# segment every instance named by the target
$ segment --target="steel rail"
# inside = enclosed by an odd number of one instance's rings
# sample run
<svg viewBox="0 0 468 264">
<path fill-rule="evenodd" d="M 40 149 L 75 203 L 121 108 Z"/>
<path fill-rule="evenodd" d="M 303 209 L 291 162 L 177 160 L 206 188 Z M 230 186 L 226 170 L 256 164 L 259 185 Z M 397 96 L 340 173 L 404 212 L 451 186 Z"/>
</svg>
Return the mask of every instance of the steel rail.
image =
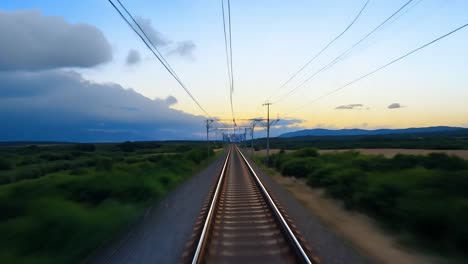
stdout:
<svg viewBox="0 0 468 264">
<path fill-rule="evenodd" d="M 245 157 L 236 145 L 236 149 L 239 153 L 248 167 L 264 196 L 276 215 L 280 223 L 283 227 L 291 240 L 294 244 L 295 248 L 298 252 L 304 263 L 312 264 L 315 263 L 310 260 L 304 249 L 283 216 L 279 210 L 275 203 L 255 172 Z"/>
<path fill-rule="evenodd" d="M 222 184 L 226 173 L 226 168 L 231 154 L 232 148 L 230 148 L 228 153 L 218 180 L 215 192 L 210 207 L 199 241 L 193 258 L 192 260 L 192 264 L 200 263 L 203 250 L 207 241 L 208 235 L 208 230 L 210 226 L 213 219 L 215 208 L 216 210 L 218 198 L 220 193 Z"/>
</svg>

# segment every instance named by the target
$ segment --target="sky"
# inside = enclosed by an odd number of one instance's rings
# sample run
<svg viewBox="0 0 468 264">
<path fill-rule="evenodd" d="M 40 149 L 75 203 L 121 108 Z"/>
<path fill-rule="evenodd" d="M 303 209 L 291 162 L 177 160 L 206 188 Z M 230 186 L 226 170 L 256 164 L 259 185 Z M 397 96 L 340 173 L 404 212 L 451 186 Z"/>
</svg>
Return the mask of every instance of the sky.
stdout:
<svg viewBox="0 0 468 264">
<path fill-rule="evenodd" d="M 106 0 L 63 1 L 53 0 L 19 0 L 0 2 L 0 100 L 0 120 L 4 126 L 0 133 L 0 140 L 39 140 L 106 141 L 201 138 L 205 136 L 204 122 L 207 117 L 231 119 L 231 112 L 220 0 L 197 1 L 179 0 L 170 1 L 122 0 L 153 40 L 176 72 L 209 115 L 205 115 L 157 60 Z M 335 128 L 397 128 L 445 125 L 468 127 L 468 27 L 334 94 L 316 99 L 426 43 L 468 22 L 468 2 L 464 0 L 414 0 L 400 13 L 334 65 L 316 76 L 289 96 L 283 96 L 355 43 L 404 4 L 408 0 L 371 0 L 353 26 L 284 87 L 280 88 L 295 72 L 349 25 L 367 0 L 281 1 L 277 0 L 237 1 L 231 2 L 234 89 L 233 98 L 235 119 L 266 117 L 265 101 L 271 100 L 271 117 L 283 120 L 272 131 L 273 135 L 288 131 L 314 127 Z M 265 131 L 258 131 L 257 136 L 263 136 Z M 212 137 L 221 136 L 213 131 Z"/>
</svg>

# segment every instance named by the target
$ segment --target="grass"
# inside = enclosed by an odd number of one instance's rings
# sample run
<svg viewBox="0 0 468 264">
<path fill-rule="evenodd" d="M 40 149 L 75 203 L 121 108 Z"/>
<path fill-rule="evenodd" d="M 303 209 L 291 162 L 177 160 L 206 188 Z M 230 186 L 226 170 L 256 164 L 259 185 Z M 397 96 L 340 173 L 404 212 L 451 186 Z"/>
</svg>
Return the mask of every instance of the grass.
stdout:
<svg viewBox="0 0 468 264">
<path fill-rule="evenodd" d="M 311 148 L 307 148 L 288 153 L 282 152 L 272 155 L 270 159 L 270 167 L 275 169 L 283 175 L 304 178 L 309 186 L 324 188 L 328 195 L 342 201 L 347 209 L 361 211 L 373 217 L 386 228 L 396 233 L 404 234 L 408 241 L 440 255 L 451 259 L 466 258 L 466 246 L 468 242 L 468 194 L 468 162 L 457 157 L 439 153 L 433 153 L 426 156 L 399 154 L 390 159 L 380 155 L 365 155 L 352 151 L 322 154 Z"/>
<path fill-rule="evenodd" d="M 94 147 L 79 145 L 39 147 L 0 148 L 1 160 L 9 165 L 1 169 L 0 203 L 0 263 L 78 263 L 93 250 L 120 230 L 137 219 L 151 202 L 160 198 L 215 158 L 213 152 L 207 157 L 206 148 L 197 143 L 145 144 L 128 142 L 123 145 L 99 145 Z"/>
</svg>

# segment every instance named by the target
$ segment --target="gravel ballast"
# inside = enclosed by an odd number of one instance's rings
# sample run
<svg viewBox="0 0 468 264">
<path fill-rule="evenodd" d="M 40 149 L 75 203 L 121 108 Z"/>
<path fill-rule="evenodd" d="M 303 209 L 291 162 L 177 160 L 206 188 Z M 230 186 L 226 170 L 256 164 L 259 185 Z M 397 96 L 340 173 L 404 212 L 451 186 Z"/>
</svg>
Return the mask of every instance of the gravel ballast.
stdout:
<svg viewBox="0 0 468 264">
<path fill-rule="evenodd" d="M 314 252 L 319 258 L 322 264 L 347 264 L 370 263 L 368 259 L 362 256 L 341 238 L 336 235 L 322 223 L 320 219 L 304 206 L 285 189 L 277 183 L 253 162 L 249 157 L 250 152 L 244 150 L 243 153 L 256 173 L 270 193 L 274 195 L 281 204 L 304 238 L 312 248 Z"/>
</svg>

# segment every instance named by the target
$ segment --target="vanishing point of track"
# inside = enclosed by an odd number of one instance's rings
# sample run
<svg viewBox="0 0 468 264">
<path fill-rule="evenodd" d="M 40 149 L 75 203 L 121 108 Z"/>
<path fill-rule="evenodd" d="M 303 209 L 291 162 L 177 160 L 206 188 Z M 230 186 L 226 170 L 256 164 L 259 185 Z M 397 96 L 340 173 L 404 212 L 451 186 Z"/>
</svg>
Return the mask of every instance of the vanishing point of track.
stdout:
<svg viewBox="0 0 468 264">
<path fill-rule="evenodd" d="M 282 208 L 276 203 L 244 156 L 236 146 L 231 145 L 220 174 L 208 199 L 202 211 L 192 236 L 192 240 L 184 256 L 184 262 L 190 263 L 319 263 L 318 259 L 311 255 L 310 251 L 306 246 Z"/>
</svg>

